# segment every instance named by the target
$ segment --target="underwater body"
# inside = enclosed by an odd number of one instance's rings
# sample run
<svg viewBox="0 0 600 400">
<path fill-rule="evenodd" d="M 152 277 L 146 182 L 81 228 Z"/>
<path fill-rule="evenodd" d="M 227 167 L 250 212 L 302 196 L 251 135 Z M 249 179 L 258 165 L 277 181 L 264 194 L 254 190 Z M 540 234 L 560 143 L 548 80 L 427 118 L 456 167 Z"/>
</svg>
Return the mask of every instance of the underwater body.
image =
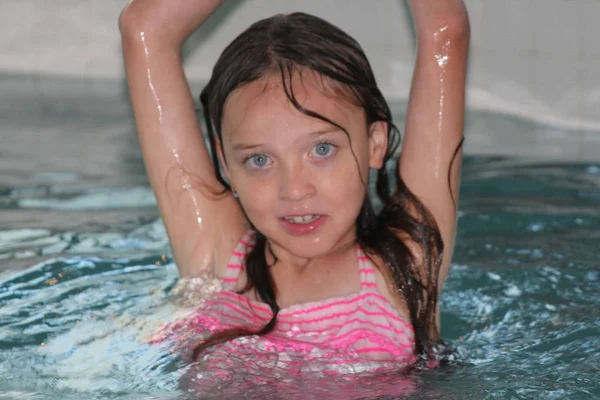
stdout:
<svg viewBox="0 0 600 400">
<path fill-rule="evenodd" d="M 3 93 L 12 100 L 0 104 L 0 307 L 0 399 L 93 399 L 278 398 L 542 399 L 591 399 L 600 397 L 600 306 L 600 272 L 597 247 L 600 242 L 600 162 L 467 154 L 464 161 L 457 238 L 451 271 L 441 297 L 442 335 L 452 350 L 445 365 L 433 370 L 373 372 L 368 368 L 347 369 L 334 376 L 320 369 L 318 362 L 304 363 L 302 354 L 269 353 L 256 338 L 251 338 L 248 354 L 229 358 L 227 367 L 219 371 L 203 363 L 185 364 L 172 348 L 151 342 L 158 329 L 189 312 L 217 286 L 209 279 L 189 283 L 195 296 L 185 294 L 170 255 L 168 241 L 147 181 L 126 96 L 117 99 L 103 82 L 44 81 L 51 93 L 40 98 L 22 90 L 24 77 L 14 76 L 2 82 Z M 471 135 L 499 136 L 514 131 L 525 138 L 532 130 L 556 130 L 516 117 L 469 110 L 467 117 L 466 143 Z M 398 126 L 403 125 L 405 103 L 391 103 Z M 301 373 L 289 374 L 290 364 L 300 362 Z"/>
</svg>

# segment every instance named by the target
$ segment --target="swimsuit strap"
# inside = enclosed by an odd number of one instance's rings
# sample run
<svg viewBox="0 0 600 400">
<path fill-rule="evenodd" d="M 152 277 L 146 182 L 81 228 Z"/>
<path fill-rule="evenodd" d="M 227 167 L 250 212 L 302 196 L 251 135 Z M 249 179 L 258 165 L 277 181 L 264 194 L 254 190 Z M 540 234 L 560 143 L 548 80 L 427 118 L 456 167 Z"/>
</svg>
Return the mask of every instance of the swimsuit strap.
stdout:
<svg viewBox="0 0 600 400">
<path fill-rule="evenodd" d="M 222 282 L 224 283 L 224 289 L 230 291 L 235 289 L 240 272 L 242 270 L 244 261 L 249 251 L 253 248 L 256 241 L 256 232 L 250 229 L 242 238 L 236 247 L 229 261 L 225 272 L 222 278 Z"/>
<path fill-rule="evenodd" d="M 361 289 L 367 289 L 365 288 L 376 289 L 377 286 L 375 271 L 373 265 L 371 261 L 365 254 L 361 247 L 357 245 L 356 249 L 361 285 Z"/>
</svg>

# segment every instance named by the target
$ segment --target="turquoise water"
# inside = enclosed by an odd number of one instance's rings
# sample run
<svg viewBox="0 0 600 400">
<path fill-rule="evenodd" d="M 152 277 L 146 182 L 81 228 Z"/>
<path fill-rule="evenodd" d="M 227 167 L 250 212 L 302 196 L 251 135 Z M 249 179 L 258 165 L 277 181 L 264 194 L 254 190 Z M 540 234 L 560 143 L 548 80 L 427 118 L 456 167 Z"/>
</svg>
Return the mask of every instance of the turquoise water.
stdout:
<svg viewBox="0 0 600 400">
<path fill-rule="evenodd" d="M 467 157 L 464 163 L 458 235 L 453 267 L 442 295 L 443 336 L 456 349 L 449 366 L 418 374 L 355 375 L 353 379 L 325 378 L 316 373 L 284 380 L 273 371 L 261 371 L 266 376 L 279 376 L 264 386 L 250 384 L 242 379 L 260 371 L 250 360 L 241 360 L 234 378 L 208 388 L 193 368 L 183 365 L 166 349 L 146 344 L 154 329 L 182 310 L 182 300 L 172 293 L 178 276 L 170 257 L 167 239 L 145 176 L 127 102 L 104 83 L 12 76 L 1 81 L 3 95 L 12 100 L 0 103 L 0 399 L 70 399 L 303 398 L 514 399 L 600 399 L 600 265 L 597 248 L 600 243 L 600 164 L 533 160 L 499 157 Z M 498 115 L 470 113 L 469 122 L 479 128 L 489 126 L 526 130 L 543 129 L 528 122 Z"/>
</svg>

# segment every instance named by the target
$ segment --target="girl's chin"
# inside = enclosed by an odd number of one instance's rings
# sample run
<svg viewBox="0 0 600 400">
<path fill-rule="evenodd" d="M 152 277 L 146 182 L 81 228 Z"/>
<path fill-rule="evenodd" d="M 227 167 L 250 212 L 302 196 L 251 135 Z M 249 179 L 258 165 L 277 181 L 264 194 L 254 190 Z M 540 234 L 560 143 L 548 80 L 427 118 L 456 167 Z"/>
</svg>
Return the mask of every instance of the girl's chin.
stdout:
<svg viewBox="0 0 600 400">
<path fill-rule="evenodd" d="M 318 230 L 308 234 L 301 234 L 299 235 L 289 234 L 286 228 L 278 221 L 278 225 L 266 227 L 261 231 L 261 227 L 257 227 L 275 247 L 279 247 L 284 251 L 296 257 L 303 258 L 315 258 L 326 254 L 330 252 L 341 243 L 347 241 L 338 235 L 344 235 L 345 229 L 336 229 L 329 218 L 325 217 L 328 221 L 321 225 Z"/>
<path fill-rule="evenodd" d="M 314 258 L 327 253 L 332 244 L 325 240 L 324 235 L 304 235 L 298 236 L 288 235 L 279 231 L 272 236 L 266 235 L 268 240 L 275 246 L 296 257 L 303 258 Z M 274 240 L 270 238 L 276 238 Z"/>
</svg>

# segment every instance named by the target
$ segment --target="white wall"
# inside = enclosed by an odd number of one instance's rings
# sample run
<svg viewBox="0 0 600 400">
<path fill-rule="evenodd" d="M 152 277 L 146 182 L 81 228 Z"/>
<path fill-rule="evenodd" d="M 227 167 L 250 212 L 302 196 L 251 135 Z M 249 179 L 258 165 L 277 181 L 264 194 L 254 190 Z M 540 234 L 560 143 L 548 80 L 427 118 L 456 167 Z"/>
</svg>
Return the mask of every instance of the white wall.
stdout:
<svg viewBox="0 0 600 400">
<path fill-rule="evenodd" d="M 600 24 L 595 23 L 600 15 L 600 0 L 466 0 L 471 19 L 472 37 L 468 99 L 470 107 L 503 111 L 581 132 L 600 129 Z M 123 77 L 117 19 L 125 0 L 2 0 L 0 4 L 0 71 L 82 77 Z M 391 98 L 403 98 L 407 96 L 413 60 L 413 40 L 403 0 L 227 0 L 224 6 L 192 41 L 192 50 L 185 66 L 191 80 L 206 80 L 220 51 L 236 34 L 258 19 L 275 13 L 301 10 L 324 17 L 354 36 L 365 48 L 383 90 Z"/>
</svg>

